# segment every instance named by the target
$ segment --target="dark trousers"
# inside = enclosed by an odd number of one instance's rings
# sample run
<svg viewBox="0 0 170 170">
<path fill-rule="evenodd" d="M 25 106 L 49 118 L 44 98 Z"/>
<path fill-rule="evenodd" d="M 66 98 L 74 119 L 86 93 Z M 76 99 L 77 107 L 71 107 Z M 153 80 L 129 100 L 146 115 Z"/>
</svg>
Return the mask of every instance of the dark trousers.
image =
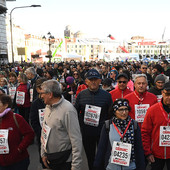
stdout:
<svg viewBox="0 0 170 170">
<path fill-rule="evenodd" d="M 30 164 L 29 158 L 27 158 L 23 160 L 10 166 L 2 167 L 0 165 L 0 170 L 28 170 L 29 162 Z"/>
<path fill-rule="evenodd" d="M 170 170 L 170 159 L 163 159 L 155 158 L 155 162 L 153 163 L 151 163 L 151 168 L 152 166 L 151 170 L 163 170 L 163 169 L 165 165 L 165 162 L 167 166 L 167 170 Z"/>
<path fill-rule="evenodd" d="M 50 168 L 53 170 L 71 170 L 71 162 L 67 162 L 63 164 L 61 164 L 59 165 L 54 168 Z"/>
<path fill-rule="evenodd" d="M 27 122 L 29 125 L 29 117 L 30 111 L 30 107 L 18 107 L 19 111 L 19 113 Z"/>
<path fill-rule="evenodd" d="M 101 137 L 97 136 L 88 136 L 82 135 L 84 149 L 86 154 L 87 159 L 89 168 L 89 170 L 92 170 L 93 168 L 94 158 L 95 160 L 96 149 L 99 142 L 99 138 Z"/>
</svg>

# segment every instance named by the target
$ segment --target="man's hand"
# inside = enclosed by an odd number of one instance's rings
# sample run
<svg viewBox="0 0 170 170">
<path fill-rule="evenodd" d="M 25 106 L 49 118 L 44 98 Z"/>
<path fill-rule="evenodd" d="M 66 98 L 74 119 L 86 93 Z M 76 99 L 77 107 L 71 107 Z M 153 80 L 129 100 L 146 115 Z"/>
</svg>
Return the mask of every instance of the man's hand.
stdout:
<svg viewBox="0 0 170 170">
<path fill-rule="evenodd" d="M 155 161 L 154 156 L 153 155 L 149 155 L 147 158 L 148 161 L 152 163 L 156 162 Z"/>
<path fill-rule="evenodd" d="M 42 156 L 42 160 L 45 166 L 49 169 L 50 168 L 47 163 L 48 161 L 46 156 L 44 156 L 43 158 Z"/>
</svg>

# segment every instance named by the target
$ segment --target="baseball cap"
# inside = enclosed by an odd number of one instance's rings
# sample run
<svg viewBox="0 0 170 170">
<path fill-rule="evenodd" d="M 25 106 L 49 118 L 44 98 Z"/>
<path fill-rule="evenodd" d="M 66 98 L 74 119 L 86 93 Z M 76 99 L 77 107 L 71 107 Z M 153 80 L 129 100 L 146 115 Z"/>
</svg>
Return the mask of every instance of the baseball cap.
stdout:
<svg viewBox="0 0 170 170">
<path fill-rule="evenodd" d="M 123 73 L 120 73 L 117 78 L 118 79 L 121 77 L 123 77 L 127 79 L 128 79 L 128 78 L 127 74 Z"/>
<path fill-rule="evenodd" d="M 87 79 L 98 78 L 96 79 L 101 79 L 101 77 L 99 73 L 96 69 L 91 69 L 87 72 L 86 77 Z"/>
<path fill-rule="evenodd" d="M 166 91 L 170 90 L 170 82 L 168 82 L 164 84 L 163 90 L 167 90 Z"/>
</svg>

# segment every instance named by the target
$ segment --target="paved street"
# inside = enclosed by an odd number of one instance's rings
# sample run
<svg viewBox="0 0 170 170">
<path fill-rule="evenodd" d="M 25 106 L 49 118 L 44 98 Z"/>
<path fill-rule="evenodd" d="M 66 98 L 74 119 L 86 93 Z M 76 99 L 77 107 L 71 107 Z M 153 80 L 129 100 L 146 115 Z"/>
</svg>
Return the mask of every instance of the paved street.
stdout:
<svg viewBox="0 0 170 170">
<path fill-rule="evenodd" d="M 41 164 L 39 162 L 38 148 L 36 144 L 32 144 L 28 149 L 30 156 L 30 162 L 31 162 L 28 170 L 42 170 Z M 86 157 L 84 151 L 83 152 L 83 161 L 84 159 L 82 166 L 82 170 L 88 170 Z M 148 165 L 147 170 L 150 170 L 150 168 Z M 164 170 L 167 170 L 167 168 L 164 168 Z"/>
</svg>

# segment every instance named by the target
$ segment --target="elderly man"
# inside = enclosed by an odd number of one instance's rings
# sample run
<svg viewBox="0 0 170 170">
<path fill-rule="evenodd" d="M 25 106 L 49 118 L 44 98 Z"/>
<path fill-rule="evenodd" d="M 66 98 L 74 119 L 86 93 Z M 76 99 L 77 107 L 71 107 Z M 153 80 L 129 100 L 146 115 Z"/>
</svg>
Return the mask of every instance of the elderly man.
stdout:
<svg viewBox="0 0 170 170">
<path fill-rule="evenodd" d="M 30 102 L 34 101 L 37 97 L 38 99 L 38 94 L 36 88 L 36 80 L 40 78 L 40 77 L 36 72 L 35 68 L 34 67 L 30 67 L 26 69 L 25 73 L 28 79 L 31 81 L 30 86 Z"/>
<path fill-rule="evenodd" d="M 99 140 L 101 130 L 105 120 L 109 118 L 108 111 L 112 103 L 111 95 L 107 92 L 99 88 L 99 86 L 101 83 L 101 78 L 99 73 L 96 69 L 92 69 L 87 72 L 85 81 L 88 87 L 88 88 L 84 90 L 79 93 L 76 100 L 75 107 L 77 109 L 79 117 L 79 121 L 81 128 L 83 143 L 86 154 L 88 161 L 89 170 L 92 170 L 96 151 L 97 144 Z"/>
<path fill-rule="evenodd" d="M 127 88 L 128 78 L 128 76 L 124 73 L 122 73 L 118 75 L 117 80 L 118 84 L 118 88 L 115 89 L 110 92 L 110 93 L 112 97 L 113 103 L 116 99 L 120 98 L 124 98 L 124 96 L 131 93 L 132 92 L 131 90 Z"/>
<path fill-rule="evenodd" d="M 145 74 L 137 74 L 134 80 L 134 83 L 135 91 L 125 96 L 126 99 L 128 99 L 130 104 L 131 110 L 129 113 L 129 114 L 133 120 L 134 118 L 137 122 L 138 121 L 139 126 L 141 127 L 142 123 L 143 123 L 144 119 L 147 109 L 153 105 L 153 104 L 157 103 L 157 98 L 154 94 L 147 92 L 147 87 L 148 83 L 147 82 L 147 78 Z"/>
<path fill-rule="evenodd" d="M 77 113 L 75 109 L 71 103 L 63 98 L 61 94 L 61 89 L 59 83 L 55 80 L 48 80 L 43 83 L 41 87 L 42 88 L 41 92 L 41 96 L 46 106 L 44 113 L 44 120 L 42 129 L 41 140 L 41 155 L 44 165 L 48 168 L 55 170 L 81 170 L 81 165 L 82 157 L 81 159 L 82 141 L 81 134 L 78 120 Z"/>
<path fill-rule="evenodd" d="M 142 133 L 142 138 L 145 154 L 148 160 L 151 164 L 152 169 L 150 170 L 163 170 L 166 162 L 167 168 L 169 170 L 170 168 L 170 127 L 169 125 L 170 121 L 169 117 L 170 111 L 170 82 L 166 83 L 165 84 L 162 93 L 163 98 L 162 98 L 161 102 L 158 103 L 149 108 L 146 114 L 141 131 Z"/>
</svg>

